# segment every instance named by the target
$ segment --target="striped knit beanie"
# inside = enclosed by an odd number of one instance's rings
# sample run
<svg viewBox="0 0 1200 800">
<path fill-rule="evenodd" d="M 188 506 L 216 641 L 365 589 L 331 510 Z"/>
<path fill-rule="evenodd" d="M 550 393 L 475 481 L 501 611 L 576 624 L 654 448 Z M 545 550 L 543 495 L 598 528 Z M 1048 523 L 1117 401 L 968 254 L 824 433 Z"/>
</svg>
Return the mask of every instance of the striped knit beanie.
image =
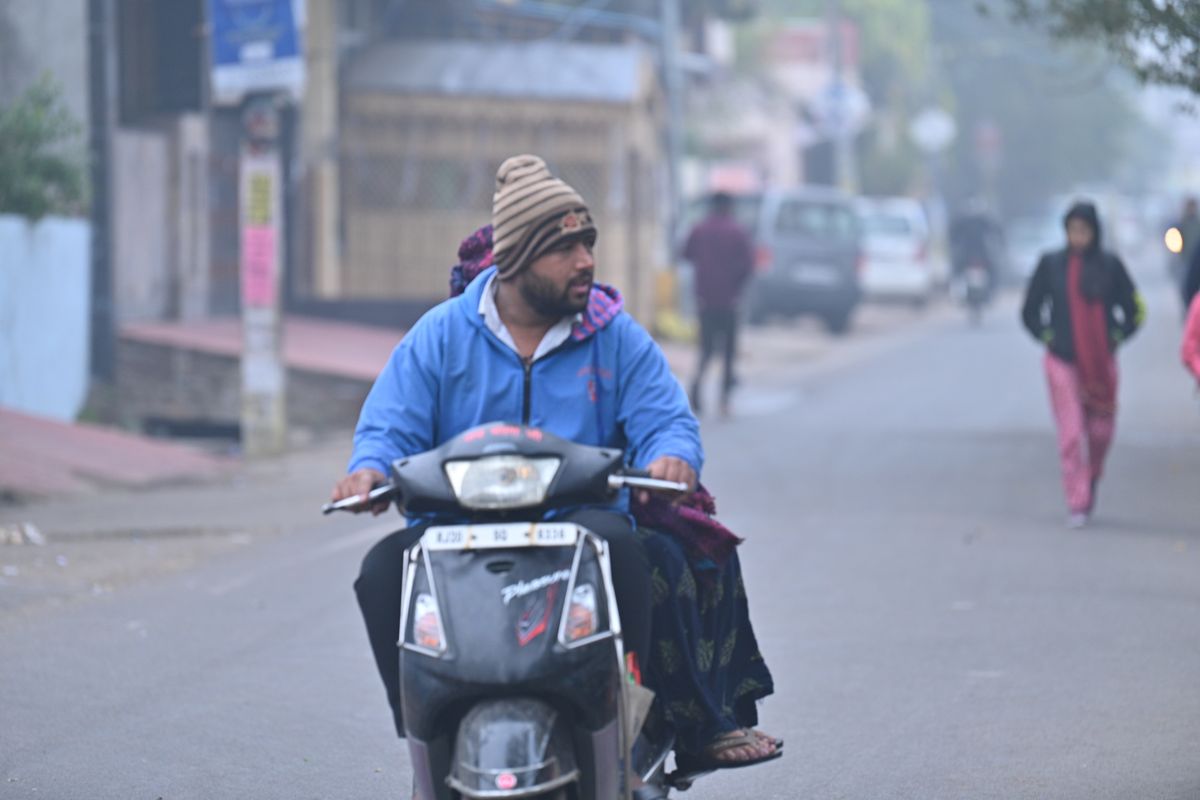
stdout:
<svg viewBox="0 0 1200 800">
<path fill-rule="evenodd" d="M 587 207 L 582 198 L 572 187 L 551 175 L 542 159 L 531 155 L 521 155 L 510 158 L 502 164 L 498 172 L 493 200 L 494 258 L 500 279 L 510 279 L 534 261 L 569 238 L 581 238 L 591 246 L 596 240 L 596 228 Z"/>
</svg>

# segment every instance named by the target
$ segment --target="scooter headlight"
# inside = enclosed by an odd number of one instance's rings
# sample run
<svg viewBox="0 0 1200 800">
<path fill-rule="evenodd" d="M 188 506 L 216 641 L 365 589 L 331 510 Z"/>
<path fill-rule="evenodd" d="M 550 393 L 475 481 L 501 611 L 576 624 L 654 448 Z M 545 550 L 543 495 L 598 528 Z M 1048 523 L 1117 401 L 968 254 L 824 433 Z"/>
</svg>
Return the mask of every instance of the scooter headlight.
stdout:
<svg viewBox="0 0 1200 800">
<path fill-rule="evenodd" d="M 579 641 L 595 634 L 598 628 L 597 595 L 595 588 L 591 584 L 581 583 L 574 588 L 567 610 L 567 617 L 564 629 L 564 638 L 566 643 Z"/>
<path fill-rule="evenodd" d="M 514 455 L 498 455 L 469 460 L 448 461 L 443 468 L 460 503 L 466 508 L 489 510 L 520 508 L 541 505 L 561 464 L 561 459 L 552 457 L 531 458 Z"/>
</svg>

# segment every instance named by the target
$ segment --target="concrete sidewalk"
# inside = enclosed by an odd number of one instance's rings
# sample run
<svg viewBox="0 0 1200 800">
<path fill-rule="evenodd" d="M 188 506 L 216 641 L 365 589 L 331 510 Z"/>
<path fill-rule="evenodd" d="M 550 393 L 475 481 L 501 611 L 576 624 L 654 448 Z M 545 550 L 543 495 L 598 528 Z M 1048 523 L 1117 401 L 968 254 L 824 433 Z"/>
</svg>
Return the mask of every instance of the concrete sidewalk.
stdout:
<svg viewBox="0 0 1200 800">
<path fill-rule="evenodd" d="M 100 487 L 135 489 L 184 481 L 207 481 L 245 469 L 238 459 L 216 457 L 187 446 L 93 425 L 63 423 L 0 408 L 0 508 L 5 494 L 21 497 L 46 497 L 93 493 Z M 357 407 L 405 331 L 290 316 L 284 323 L 284 361 L 292 373 L 330 382 L 307 384 L 292 380 L 292 391 L 298 395 L 321 394 L 311 405 L 323 404 L 347 409 L 340 427 L 352 427 Z M 242 326 L 239 318 L 219 318 L 181 322 L 127 324 L 120 329 L 121 341 L 151 346 L 183 356 L 215 357 L 227 364 L 230 414 L 236 409 L 240 376 L 238 365 L 242 349 Z M 197 405 L 213 406 L 199 388 L 185 384 L 183 393 L 195 396 Z M 135 394 L 143 397 L 154 394 L 148 387 L 140 387 Z M 211 383 L 209 374 L 197 374 L 198 384 Z M 348 385 L 355 387 L 349 400 L 340 389 Z M 130 412 L 130 403 L 122 403 L 122 412 Z M 164 372 L 161 379 L 168 382 L 172 378 Z"/>
<path fill-rule="evenodd" d="M 234 462 L 180 445 L 158 441 L 108 428 L 82 423 L 69 424 L 0 407 L 0 492 L 35 496 L 87 492 L 101 486 L 146 487 L 190 481 L 208 480 L 226 473 L 233 468 Z"/>
<path fill-rule="evenodd" d="M 404 328 L 393 329 L 288 315 L 283 322 L 284 363 L 290 369 L 372 382 L 404 334 Z M 119 334 L 123 340 L 240 359 L 243 340 L 241 318 L 230 317 L 178 322 L 140 323 L 123 325 Z"/>
</svg>

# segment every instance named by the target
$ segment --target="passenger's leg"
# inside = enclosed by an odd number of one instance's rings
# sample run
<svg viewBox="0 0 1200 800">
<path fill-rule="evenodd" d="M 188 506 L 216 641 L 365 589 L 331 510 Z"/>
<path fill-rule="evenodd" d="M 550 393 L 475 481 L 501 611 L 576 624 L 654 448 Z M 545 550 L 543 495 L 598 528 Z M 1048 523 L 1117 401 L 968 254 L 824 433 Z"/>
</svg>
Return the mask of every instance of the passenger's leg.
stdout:
<svg viewBox="0 0 1200 800">
<path fill-rule="evenodd" d="M 369 641 L 391 706 L 398 735 L 404 737 L 400 698 L 399 654 L 398 645 L 403 589 L 403 552 L 419 540 L 426 526 L 414 526 L 393 533 L 376 544 L 364 558 L 360 575 L 354 585 L 355 590 L 366 625 Z"/>
<path fill-rule="evenodd" d="M 692 563 L 683 545 L 673 535 L 641 529 L 640 534 L 652 571 L 653 660 L 647 673 L 665 718 L 674 730 L 676 754 L 690 757 L 693 764 L 710 758 L 717 767 L 755 762 L 771 756 L 782 746 L 772 737 L 753 731 L 758 721 L 756 701 L 773 693 L 773 680 L 760 653 L 750 621 L 744 587 L 736 553 L 720 566 L 710 563 L 702 568 Z"/>
</svg>

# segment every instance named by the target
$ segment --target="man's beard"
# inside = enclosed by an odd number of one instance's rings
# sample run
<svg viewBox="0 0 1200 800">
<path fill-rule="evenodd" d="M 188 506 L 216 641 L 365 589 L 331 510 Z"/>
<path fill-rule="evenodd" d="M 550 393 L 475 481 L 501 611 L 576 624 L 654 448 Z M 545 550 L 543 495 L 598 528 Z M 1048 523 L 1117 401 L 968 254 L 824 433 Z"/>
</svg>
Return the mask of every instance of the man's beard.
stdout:
<svg viewBox="0 0 1200 800">
<path fill-rule="evenodd" d="M 560 291 L 554 283 L 527 270 L 518 277 L 518 288 L 524 301 L 538 314 L 547 319 L 556 319 L 577 314 L 585 310 L 588 303 L 588 296 L 578 301 L 571 299 L 570 294 L 573 288 L 579 285 L 579 280 L 573 281 Z M 587 282 L 590 286 L 592 278 L 589 276 Z"/>
</svg>

